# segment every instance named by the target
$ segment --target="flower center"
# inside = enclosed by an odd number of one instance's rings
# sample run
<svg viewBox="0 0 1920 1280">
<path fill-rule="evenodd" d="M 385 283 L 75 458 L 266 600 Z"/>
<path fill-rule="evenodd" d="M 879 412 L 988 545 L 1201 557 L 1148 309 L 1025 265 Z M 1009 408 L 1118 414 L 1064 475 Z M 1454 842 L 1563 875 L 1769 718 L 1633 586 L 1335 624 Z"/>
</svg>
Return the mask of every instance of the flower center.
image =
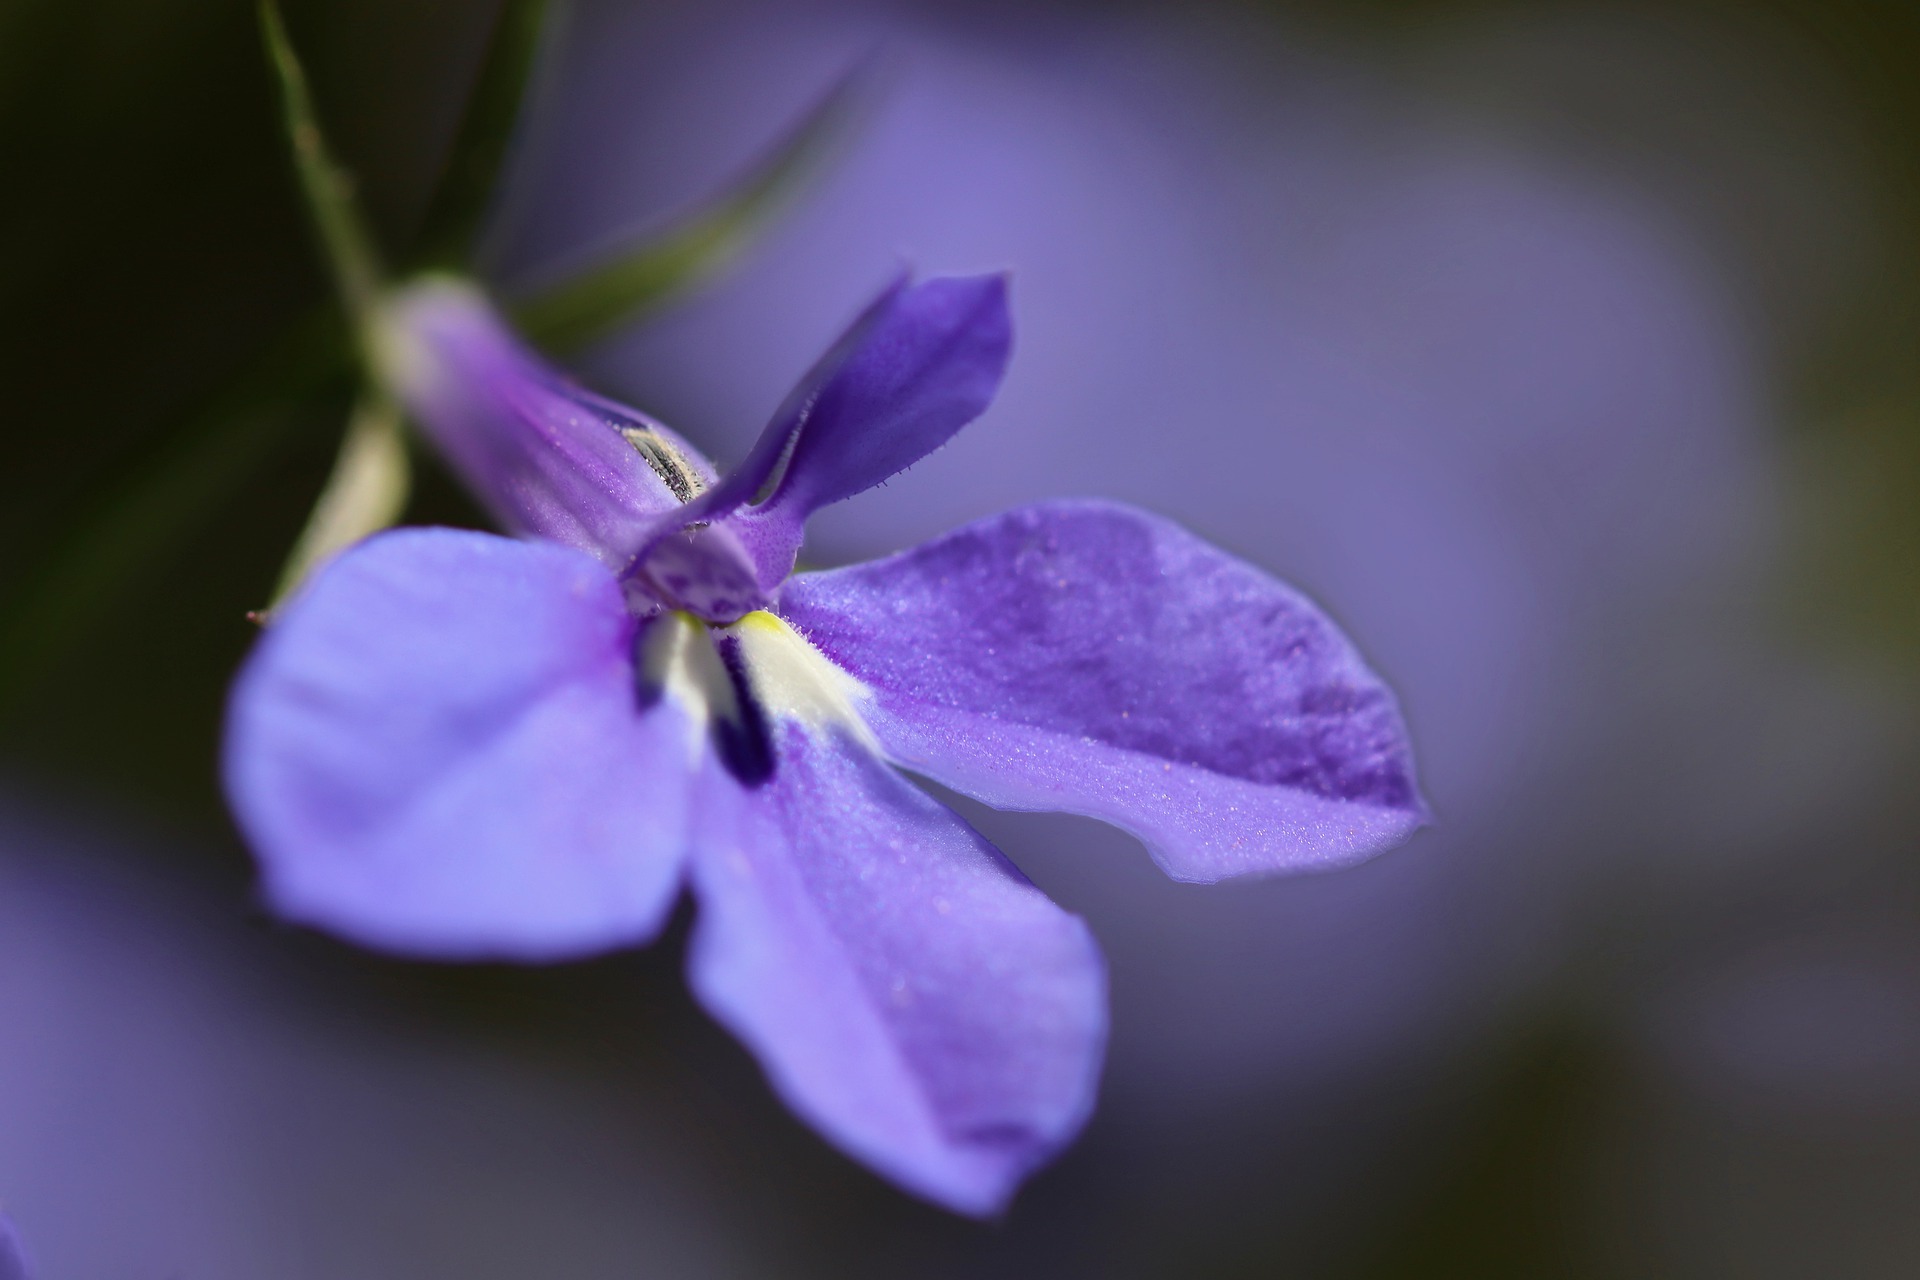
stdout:
<svg viewBox="0 0 1920 1280">
<path fill-rule="evenodd" d="M 766 714 L 753 689 L 738 642 L 726 634 L 717 638 L 700 619 L 684 611 L 671 611 L 644 621 L 634 639 L 634 668 L 637 705 L 643 710 L 671 697 L 687 713 L 696 735 L 708 734 L 721 763 L 745 786 L 759 786 L 773 775 L 774 759 Z"/>
<path fill-rule="evenodd" d="M 644 620 L 635 636 L 633 653 L 637 704 L 644 710 L 670 698 L 686 714 L 695 736 L 690 745 L 697 751 L 705 734 L 724 767 L 749 788 L 766 782 L 775 772 L 774 724 L 795 724 L 816 732 L 838 732 L 877 755 L 882 753 L 856 706 L 870 696 L 869 691 L 774 614 L 754 610 L 727 626 L 711 626 L 685 611 L 669 611 Z"/>
<path fill-rule="evenodd" d="M 725 521 L 715 524 L 696 524 L 663 539 L 626 572 L 628 580 L 668 608 L 683 610 L 711 624 L 726 625 L 770 604 L 768 593 L 761 588 L 751 560 Z"/>
</svg>

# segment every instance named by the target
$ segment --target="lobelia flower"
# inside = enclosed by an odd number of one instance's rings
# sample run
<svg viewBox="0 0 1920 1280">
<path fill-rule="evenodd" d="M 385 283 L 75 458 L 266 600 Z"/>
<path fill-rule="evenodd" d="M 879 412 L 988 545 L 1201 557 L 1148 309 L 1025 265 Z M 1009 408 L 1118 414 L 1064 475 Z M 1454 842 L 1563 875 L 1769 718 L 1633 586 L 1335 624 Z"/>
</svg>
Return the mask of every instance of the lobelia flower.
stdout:
<svg viewBox="0 0 1920 1280">
<path fill-rule="evenodd" d="M 989 1214 L 1080 1129 L 1094 1098 L 1107 1021 L 1102 959 L 1083 922 L 1054 905 L 965 822 L 894 770 L 902 766 L 997 807 L 1086 813 L 1137 834 L 1167 874 L 1185 882 L 1344 865 L 1398 843 L 1427 819 L 1395 699 L 1331 622 L 1300 594 L 1164 520 L 1108 501 L 1045 502 L 982 521 L 889 558 L 836 571 L 792 573 L 808 513 L 884 481 L 944 443 L 992 400 L 1011 351 L 1004 279 L 987 277 L 893 284 L 789 397 L 740 468 L 724 478 L 668 427 L 577 388 L 524 346 L 470 285 L 434 278 L 393 293 L 380 314 L 383 374 L 431 439 L 516 539 L 440 528 L 381 533 L 340 557 L 282 610 L 236 681 L 225 749 L 225 784 L 279 913 L 385 950 L 443 958 L 557 960 L 650 940 L 687 883 L 699 904 L 687 967 L 695 996 L 757 1055 L 783 1099 L 830 1140 L 905 1188 L 962 1213 Z"/>
</svg>

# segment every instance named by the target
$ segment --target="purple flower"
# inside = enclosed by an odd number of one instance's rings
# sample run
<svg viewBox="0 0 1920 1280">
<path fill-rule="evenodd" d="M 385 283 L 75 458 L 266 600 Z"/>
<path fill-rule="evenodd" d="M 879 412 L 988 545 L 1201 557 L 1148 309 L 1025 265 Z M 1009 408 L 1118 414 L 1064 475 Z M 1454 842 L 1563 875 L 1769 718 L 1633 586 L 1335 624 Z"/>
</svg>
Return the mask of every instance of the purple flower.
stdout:
<svg viewBox="0 0 1920 1280">
<path fill-rule="evenodd" d="M 787 1103 L 844 1149 L 907 1188 L 960 1212 L 992 1213 L 1081 1127 L 1092 1104 L 1106 1027 L 1103 961 L 1082 922 L 1054 905 L 962 820 L 894 771 L 900 765 L 999 807 L 1088 813 L 1136 833 L 1171 877 L 1191 881 L 1339 866 L 1396 844 L 1426 819 L 1395 699 L 1326 617 L 1293 590 L 1159 518 L 1112 502 L 1047 502 L 990 518 L 888 559 L 829 572 L 792 574 L 805 520 L 814 509 L 874 486 L 938 447 L 989 405 L 1011 351 L 1003 278 L 896 282 L 801 383 L 741 466 L 725 478 L 665 426 L 578 389 L 520 344 L 468 285 L 432 280 L 395 294 L 383 314 L 385 375 L 447 458 L 520 541 L 446 528 L 383 533 L 340 558 L 283 610 L 235 685 L 226 748 L 226 785 L 280 913 L 388 950 L 450 958 L 559 959 L 651 939 L 686 881 L 700 904 L 688 967 L 697 998 L 756 1053 Z"/>
<path fill-rule="evenodd" d="M 11 1220 L 0 1213 L 0 1280 L 31 1280 L 33 1272 L 24 1248 L 19 1239 L 17 1230 Z"/>
</svg>

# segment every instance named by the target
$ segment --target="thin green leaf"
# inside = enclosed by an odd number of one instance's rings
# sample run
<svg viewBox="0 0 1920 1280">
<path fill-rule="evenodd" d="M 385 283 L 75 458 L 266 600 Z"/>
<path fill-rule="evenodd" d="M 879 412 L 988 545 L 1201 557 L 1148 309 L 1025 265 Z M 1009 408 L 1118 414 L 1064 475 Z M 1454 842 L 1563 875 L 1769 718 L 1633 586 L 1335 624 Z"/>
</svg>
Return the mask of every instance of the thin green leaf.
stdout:
<svg viewBox="0 0 1920 1280">
<path fill-rule="evenodd" d="M 585 346 L 728 265 L 753 239 L 757 233 L 811 183 L 862 115 L 872 74 L 867 63 L 847 75 L 761 160 L 715 200 L 658 235 L 597 255 L 586 265 L 518 300 L 510 309 L 519 327 L 537 344 L 562 353 Z"/>
<path fill-rule="evenodd" d="M 259 0 L 260 23 L 270 65 L 276 74 L 292 156 L 309 214 L 313 219 L 343 304 L 363 331 L 379 296 L 382 277 L 372 240 L 352 194 L 352 180 L 331 156 L 320 129 L 305 75 L 294 51 L 275 0 Z"/>
<path fill-rule="evenodd" d="M 176 554 L 199 526 L 282 446 L 300 405 L 346 371 L 349 348 L 339 317 L 331 308 L 308 317 L 265 351 L 228 389 L 168 433 L 165 450 L 94 504 L 59 543 L 36 576 L 0 602 L 0 711 L 8 708 L 44 676 L 77 641 L 107 616 L 126 585 Z"/>
<path fill-rule="evenodd" d="M 331 474 L 284 569 L 268 612 L 278 608 L 311 574 L 345 548 L 395 523 L 404 509 L 411 488 L 411 471 L 398 404 L 382 391 L 364 391 L 354 407 Z"/>
<path fill-rule="evenodd" d="M 416 270 L 459 270 L 467 267 L 484 219 L 492 204 L 495 188 L 519 118 L 522 100 L 537 57 L 549 4 L 546 0 L 503 0 L 457 133 L 447 154 L 419 236 L 419 249 L 411 264 Z"/>
</svg>

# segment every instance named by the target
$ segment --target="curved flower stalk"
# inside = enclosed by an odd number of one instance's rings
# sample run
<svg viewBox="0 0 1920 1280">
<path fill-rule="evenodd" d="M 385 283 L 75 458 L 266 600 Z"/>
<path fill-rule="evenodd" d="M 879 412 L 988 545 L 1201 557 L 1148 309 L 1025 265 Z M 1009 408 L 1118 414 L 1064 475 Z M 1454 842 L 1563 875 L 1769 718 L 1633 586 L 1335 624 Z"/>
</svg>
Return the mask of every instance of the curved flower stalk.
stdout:
<svg viewBox="0 0 1920 1280">
<path fill-rule="evenodd" d="M 451 959 L 555 960 L 649 941 L 685 887 L 699 904 L 687 967 L 695 996 L 754 1052 L 785 1101 L 832 1142 L 905 1188 L 963 1214 L 990 1214 L 1077 1132 L 1092 1108 L 1107 1024 L 1103 961 L 1084 923 L 1054 905 L 978 833 L 895 771 L 906 767 L 996 806 L 1088 813 L 1136 833 L 1172 877 L 1195 882 L 1343 865 L 1397 844 L 1426 820 L 1395 699 L 1330 621 L 1298 592 L 1155 516 L 1107 501 L 1046 502 L 982 521 L 890 558 L 835 571 L 792 573 L 808 514 L 879 483 L 937 448 L 989 405 L 1012 345 L 1003 277 L 896 282 L 866 311 L 781 407 L 742 466 L 725 477 L 665 425 L 580 389 L 521 343 L 476 289 L 454 279 L 426 280 L 386 296 L 373 327 L 377 364 L 389 388 L 513 537 L 440 528 L 376 534 L 322 569 L 267 630 L 234 687 L 225 750 L 226 788 L 280 914 L 389 951 Z"/>
</svg>

